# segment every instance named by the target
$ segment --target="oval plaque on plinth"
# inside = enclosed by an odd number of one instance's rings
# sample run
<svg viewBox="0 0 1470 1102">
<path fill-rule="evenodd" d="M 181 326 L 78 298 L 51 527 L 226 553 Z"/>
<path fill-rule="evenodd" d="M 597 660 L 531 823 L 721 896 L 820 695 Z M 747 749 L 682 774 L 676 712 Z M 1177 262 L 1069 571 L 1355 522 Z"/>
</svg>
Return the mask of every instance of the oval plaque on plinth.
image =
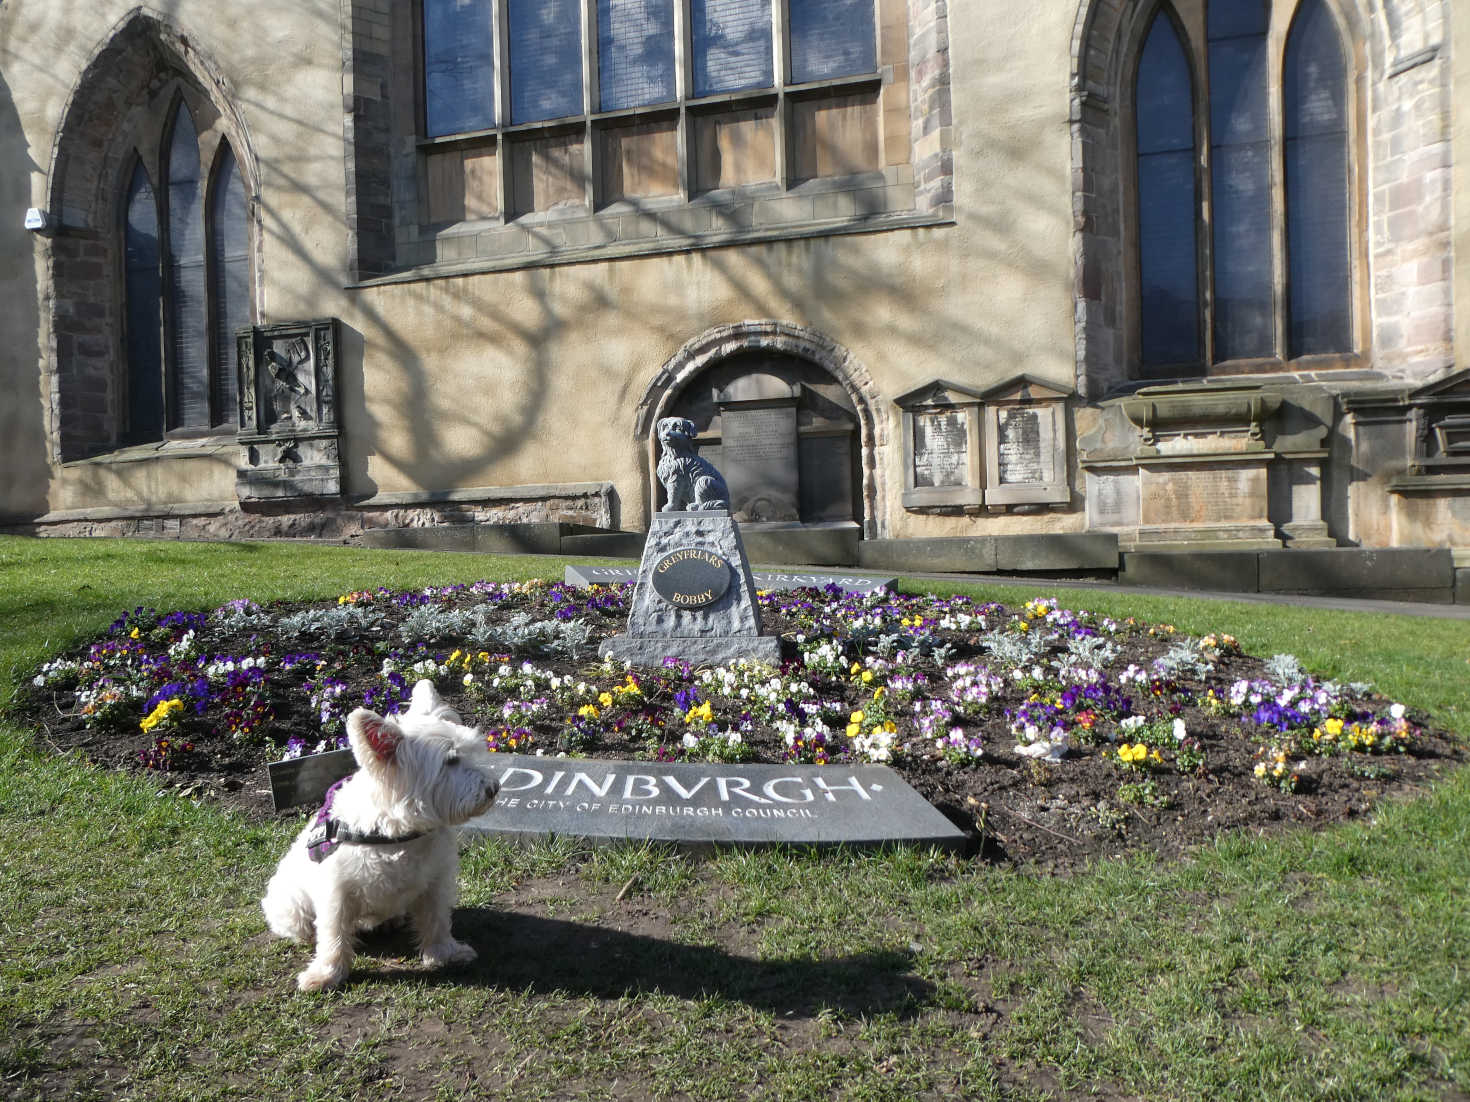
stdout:
<svg viewBox="0 0 1470 1102">
<path fill-rule="evenodd" d="M 732 575 L 730 562 L 714 552 L 698 548 L 685 548 L 669 552 L 654 563 L 651 573 L 653 588 L 668 604 L 680 609 L 695 609 L 707 606 L 719 599 L 728 589 Z"/>
</svg>

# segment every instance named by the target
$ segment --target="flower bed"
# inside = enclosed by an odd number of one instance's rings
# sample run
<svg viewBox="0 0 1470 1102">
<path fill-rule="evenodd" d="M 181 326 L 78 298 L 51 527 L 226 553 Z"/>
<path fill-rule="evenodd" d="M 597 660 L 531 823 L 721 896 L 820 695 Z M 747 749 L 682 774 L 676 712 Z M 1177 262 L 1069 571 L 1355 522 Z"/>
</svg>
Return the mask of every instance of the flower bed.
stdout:
<svg viewBox="0 0 1470 1102">
<path fill-rule="evenodd" d="M 1328 822 L 1363 813 L 1383 794 L 1418 784 L 1461 749 L 1406 705 L 1378 697 L 1369 687 L 1317 680 L 1288 655 L 1250 658 L 1230 636 L 1185 637 L 1170 627 L 1070 612 L 1043 598 L 1013 609 L 968 599 L 805 590 L 761 594 L 765 624 L 783 637 L 782 665 L 697 668 L 673 660 L 656 670 L 632 670 L 596 659 L 597 642 L 625 628 L 628 589 L 479 583 L 406 593 L 355 592 L 327 605 L 265 607 L 239 599 L 209 613 L 134 609 L 86 649 L 48 661 L 20 699 L 21 713 L 61 748 L 77 747 L 104 764 L 148 770 L 170 785 L 208 793 L 264 815 L 263 762 L 340 745 L 345 716 L 358 705 L 394 712 L 419 678 L 429 678 L 496 751 L 673 760 L 890 764 L 954 820 L 983 835 L 989 856 L 1060 864 L 1137 847 L 1171 854 L 1229 828 L 1295 821 Z"/>
</svg>

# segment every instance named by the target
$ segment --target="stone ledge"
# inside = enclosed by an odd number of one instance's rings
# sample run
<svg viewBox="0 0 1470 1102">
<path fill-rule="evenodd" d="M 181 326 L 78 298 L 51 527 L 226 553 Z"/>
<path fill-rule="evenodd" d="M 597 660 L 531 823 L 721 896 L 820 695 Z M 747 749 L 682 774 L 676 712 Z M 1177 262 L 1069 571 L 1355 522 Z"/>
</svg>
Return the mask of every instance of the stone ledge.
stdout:
<svg viewBox="0 0 1470 1102">
<path fill-rule="evenodd" d="M 1087 570 L 1114 570 L 1119 564 L 1118 540 L 1115 533 L 1074 532 L 1066 533 L 907 539 L 885 539 L 864 541 L 858 545 L 858 565 L 867 568 L 917 573 L 940 572 L 975 573 Z"/>
<path fill-rule="evenodd" d="M 1422 590 L 1452 591 L 1454 582 L 1452 555 L 1448 548 L 1399 548 L 1385 549 L 1340 548 L 1329 550 L 1296 550 L 1260 553 L 1260 592 L 1305 593 L 1334 593 L 1369 591 L 1375 595 L 1391 592 L 1398 594 Z"/>
<path fill-rule="evenodd" d="M 935 213 L 900 212 L 829 223 L 796 224 L 678 237 L 659 237 L 613 244 L 573 247 L 546 253 L 527 252 L 505 257 L 483 257 L 427 263 L 406 271 L 346 284 L 350 290 L 493 272 L 586 263 L 688 252 L 698 249 L 770 243 L 915 228 L 954 226 L 953 212 L 947 208 Z"/>
<path fill-rule="evenodd" d="M 1154 551 L 1131 551 L 1122 553 L 1118 581 L 1121 585 L 1235 592 L 1257 592 L 1259 588 L 1259 555 L 1254 551 L 1201 551 L 1188 554 Z"/>
<path fill-rule="evenodd" d="M 1339 548 L 1332 549 L 1212 550 L 1181 552 L 1126 550 L 1118 576 L 1119 584 L 1224 592 L 1292 594 L 1438 603 L 1470 602 L 1470 570 L 1455 569 L 1449 549 L 1417 548 L 1383 549 Z"/>
<path fill-rule="evenodd" d="M 349 498 L 349 503 L 354 509 L 365 509 L 444 504 L 473 503 L 553 497 L 585 496 L 614 493 L 614 484 L 609 481 L 576 483 L 481 487 L 442 491 L 406 491 L 378 493 L 370 496 Z"/>
<path fill-rule="evenodd" d="M 240 508 L 238 501 L 231 499 L 226 501 L 205 502 L 180 504 L 121 506 L 64 510 L 54 511 L 21 523 L 41 525 L 93 521 L 123 520 L 162 517 L 174 517 L 216 515 Z"/>
</svg>

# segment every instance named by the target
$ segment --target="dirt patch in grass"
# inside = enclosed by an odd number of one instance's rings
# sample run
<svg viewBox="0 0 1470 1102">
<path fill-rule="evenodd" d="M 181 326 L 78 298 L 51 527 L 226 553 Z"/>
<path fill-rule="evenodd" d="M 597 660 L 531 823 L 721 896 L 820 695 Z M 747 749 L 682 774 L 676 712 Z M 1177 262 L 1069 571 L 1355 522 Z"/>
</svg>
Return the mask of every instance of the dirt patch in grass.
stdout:
<svg viewBox="0 0 1470 1102">
<path fill-rule="evenodd" d="M 1241 653 L 1229 638 L 1188 639 L 1163 626 L 1074 615 L 1040 601 L 1010 608 L 960 597 L 886 596 L 864 599 L 808 590 L 763 597 L 765 629 L 782 636 L 782 668 L 723 687 L 680 665 L 627 675 L 596 662 L 596 644 L 626 627 L 626 591 L 480 584 L 411 594 L 363 593 L 329 605 L 239 605 L 209 614 L 164 614 L 139 608 L 18 694 L 15 718 L 37 730 L 41 744 L 111 768 L 140 772 L 178 795 L 221 802 L 258 821 L 272 816 L 264 766 L 295 736 L 313 747 L 358 703 L 390 709 L 420 676 L 433 676 L 452 705 L 508 749 L 652 760 L 861 761 L 853 734 L 883 739 L 894 769 L 971 837 L 975 857 L 1065 872 L 1101 857 L 1141 850 L 1173 857 L 1229 831 L 1317 827 L 1365 816 L 1384 798 L 1416 792 L 1465 755 L 1464 746 L 1410 706 L 1397 708 L 1365 687 L 1322 684 L 1284 664 Z M 1020 745 L 1065 734 L 1067 753 L 1055 763 L 1024 756 Z M 181 702 L 148 731 L 145 720 L 167 699 Z M 473 620 L 479 642 L 462 631 Z"/>
</svg>

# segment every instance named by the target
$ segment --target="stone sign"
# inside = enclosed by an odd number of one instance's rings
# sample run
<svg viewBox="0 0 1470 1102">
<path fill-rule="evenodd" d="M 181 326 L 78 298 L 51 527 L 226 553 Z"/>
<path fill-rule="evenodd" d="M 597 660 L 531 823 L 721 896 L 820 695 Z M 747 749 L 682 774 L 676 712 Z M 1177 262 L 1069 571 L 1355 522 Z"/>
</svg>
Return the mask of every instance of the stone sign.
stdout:
<svg viewBox="0 0 1470 1102">
<path fill-rule="evenodd" d="M 467 824 L 468 832 L 526 839 L 556 834 L 604 843 L 625 840 L 667 842 L 683 847 L 800 845 L 807 846 L 875 846 L 902 842 L 954 849 L 963 846 L 967 836 L 890 769 L 878 766 L 733 765 L 549 758 L 517 755 L 497 755 L 500 795 L 491 810 Z"/>
<path fill-rule="evenodd" d="M 753 572 L 751 577 L 759 590 L 789 590 L 802 587 L 820 587 L 837 584 L 844 592 L 861 594 L 892 587 L 896 582 L 896 576 L 862 575 L 847 575 L 821 572 L 797 573 Z M 639 571 L 632 567 L 582 566 L 568 565 L 565 569 L 564 580 L 567 585 L 581 586 L 635 583 Z"/>
<path fill-rule="evenodd" d="M 916 488 L 950 487 L 966 485 L 969 469 L 968 439 L 969 433 L 967 413 L 958 411 L 920 411 L 913 415 L 913 483 Z"/>
<path fill-rule="evenodd" d="M 356 761 L 350 748 L 323 753 L 310 755 L 268 763 L 267 770 L 273 807 L 277 812 L 299 805 L 320 803 L 330 785 L 357 769 Z"/>
<path fill-rule="evenodd" d="M 877 766 L 734 765 L 556 758 L 495 754 L 500 796 L 490 811 L 468 823 L 466 832 L 528 840 L 558 834 L 602 843 L 626 840 L 664 842 L 688 849 L 722 845 L 752 847 L 781 845 L 862 847 L 904 843 L 959 849 L 967 836 L 889 768 Z M 338 751 L 269 763 L 274 810 L 319 805 L 329 785 L 357 769 L 351 750 Z"/>
<path fill-rule="evenodd" d="M 729 562 L 713 552 L 698 548 L 684 548 L 666 554 L 654 564 L 651 574 L 652 584 L 658 595 L 676 608 L 701 608 L 711 604 L 723 596 L 729 587 L 733 571 Z"/>
</svg>

